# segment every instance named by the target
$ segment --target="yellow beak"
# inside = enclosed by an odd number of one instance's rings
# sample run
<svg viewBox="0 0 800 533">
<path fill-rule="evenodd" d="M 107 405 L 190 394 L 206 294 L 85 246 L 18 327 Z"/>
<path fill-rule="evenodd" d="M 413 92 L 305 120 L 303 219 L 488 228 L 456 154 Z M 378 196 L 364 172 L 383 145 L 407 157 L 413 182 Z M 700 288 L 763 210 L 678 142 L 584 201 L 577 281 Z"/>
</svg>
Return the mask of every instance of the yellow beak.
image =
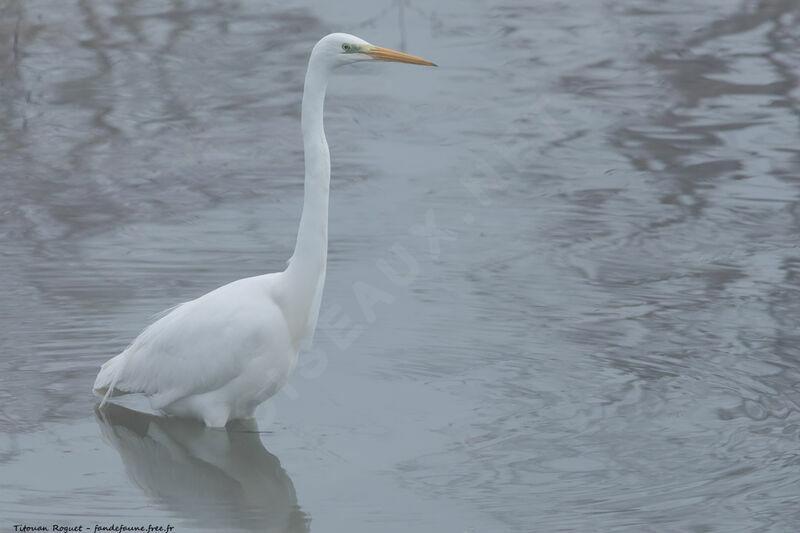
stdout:
<svg viewBox="0 0 800 533">
<path fill-rule="evenodd" d="M 362 52 L 378 60 L 384 61 L 408 63 L 413 64 L 431 66 L 437 66 L 436 64 L 416 56 L 393 50 L 376 46 L 372 46 L 372 47 Z"/>
</svg>

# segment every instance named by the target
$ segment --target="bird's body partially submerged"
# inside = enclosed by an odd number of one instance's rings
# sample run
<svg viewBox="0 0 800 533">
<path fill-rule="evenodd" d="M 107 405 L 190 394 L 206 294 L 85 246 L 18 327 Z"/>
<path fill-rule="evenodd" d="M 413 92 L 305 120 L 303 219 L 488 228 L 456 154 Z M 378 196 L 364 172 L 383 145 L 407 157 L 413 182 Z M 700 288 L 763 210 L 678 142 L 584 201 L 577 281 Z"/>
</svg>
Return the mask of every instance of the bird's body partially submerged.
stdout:
<svg viewBox="0 0 800 533">
<path fill-rule="evenodd" d="M 311 341 L 318 317 L 325 277 L 327 246 L 328 201 L 330 181 L 330 158 L 323 127 L 323 106 L 328 76 L 336 66 L 362 60 L 381 60 L 433 65 L 420 58 L 374 46 L 352 35 L 331 34 L 319 41 L 312 51 L 305 82 L 302 109 L 302 124 L 306 170 L 303 209 L 294 253 L 285 271 L 238 280 L 174 308 L 144 330 L 125 351 L 103 364 L 93 387 L 96 394 L 103 396 L 101 406 L 114 394 L 141 393 L 149 397 L 152 407 L 168 414 L 198 418 L 210 426 L 222 427 L 231 419 L 252 417 L 255 408 L 283 386 L 295 365 L 299 350 Z"/>
<path fill-rule="evenodd" d="M 224 426 L 229 419 L 251 417 L 254 409 L 282 386 L 295 364 L 301 339 L 292 338 L 287 320 L 275 299 L 275 291 L 282 273 L 238 280 L 175 308 L 145 329 L 127 349 L 103 365 L 95 383 L 95 392 L 106 395 L 110 387 L 119 392 L 141 392 L 149 397 L 152 407 L 171 414 L 201 418 L 210 426 Z"/>
</svg>

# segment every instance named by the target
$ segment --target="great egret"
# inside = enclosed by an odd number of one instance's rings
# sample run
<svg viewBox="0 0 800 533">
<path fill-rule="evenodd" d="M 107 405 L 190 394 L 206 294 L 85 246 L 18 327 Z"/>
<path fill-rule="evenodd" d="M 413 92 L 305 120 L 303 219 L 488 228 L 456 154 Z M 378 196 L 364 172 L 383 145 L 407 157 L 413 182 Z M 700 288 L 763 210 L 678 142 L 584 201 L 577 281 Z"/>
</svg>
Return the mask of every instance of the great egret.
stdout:
<svg viewBox="0 0 800 533">
<path fill-rule="evenodd" d="M 93 387 L 95 394 L 102 396 L 101 409 L 113 394 L 141 393 L 148 397 L 152 407 L 167 414 L 202 419 L 208 427 L 222 427 L 231 419 L 252 418 L 255 408 L 283 387 L 296 362 L 299 350 L 311 341 L 318 317 L 326 271 L 330 172 L 330 156 L 323 126 L 323 107 L 328 77 L 336 67 L 360 61 L 390 61 L 435 66 L 429 61 L 404 53 L 376 46 L 350 34 L 334 33 L 322 38 L 312 50 L 305 79 L 301 117 L 305 162 L 304 203 L 294 252 L 285 271 L 237 280 L 175 308 L 146 328 L 125 350 L 102 365 Z"/>
</svg>

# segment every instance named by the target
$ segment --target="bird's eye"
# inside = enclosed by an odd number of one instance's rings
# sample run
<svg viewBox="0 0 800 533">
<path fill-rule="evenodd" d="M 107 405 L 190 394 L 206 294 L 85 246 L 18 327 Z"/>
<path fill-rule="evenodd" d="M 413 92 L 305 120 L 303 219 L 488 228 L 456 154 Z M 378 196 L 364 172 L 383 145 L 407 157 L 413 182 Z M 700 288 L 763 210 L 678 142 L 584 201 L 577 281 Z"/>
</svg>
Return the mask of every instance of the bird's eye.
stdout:
<svg viewBox="0 0 800 533">
<path fill-rule="evenodd" d="M 344 44 L 343 43 L 342 48 L 345 52 L 350 51 L 351 47 L 352 46 L 348 44 Z"/>
</svg>

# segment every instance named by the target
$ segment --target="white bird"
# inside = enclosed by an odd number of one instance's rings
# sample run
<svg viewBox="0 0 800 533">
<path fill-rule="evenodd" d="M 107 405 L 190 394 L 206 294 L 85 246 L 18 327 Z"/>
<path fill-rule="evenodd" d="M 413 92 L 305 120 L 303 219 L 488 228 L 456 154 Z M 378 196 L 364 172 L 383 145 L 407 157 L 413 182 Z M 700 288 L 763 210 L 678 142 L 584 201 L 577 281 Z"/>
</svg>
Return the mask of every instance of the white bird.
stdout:
<svg viewBox="0 0 800 533">
<path fill-rule="evenodd" d="M 330 177 L 330 156 L 323 126 L 323 106 L 328 78 L 336 67 L 361 61 L 388 61 L 437 66 L 421 58 L 373 45 L 353 35 L 336 33 L 323 37 L 312 50 L 305 79 L 301 119 L 305 160 L 304 202 L 294 252 L 285 271 L 237 280 L 174 308 L 147 328 L 121 353 L 103 364 L 93 386 L 94 394 L 102 396 L 101 409 L 112 395 L 138 393 L 145 395 L 153 408 L 167 414 L 200 419 L 209 427 L 223 427 L 231 419 L 252 418 L 255 409 L 283 386 L 294 367 L 300 350 L 311 341 L 318 317 L 326 271 L 328 231 L 328 208 Z"/>
</svg>

